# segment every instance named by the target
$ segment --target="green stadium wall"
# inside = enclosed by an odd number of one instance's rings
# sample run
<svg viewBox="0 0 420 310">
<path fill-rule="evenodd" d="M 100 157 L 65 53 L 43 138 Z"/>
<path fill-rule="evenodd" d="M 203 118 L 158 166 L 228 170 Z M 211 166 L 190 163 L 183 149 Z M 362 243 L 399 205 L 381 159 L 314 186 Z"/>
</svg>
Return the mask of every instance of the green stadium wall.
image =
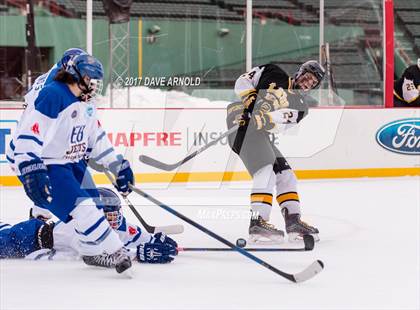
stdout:
<svg viewBox="0 0 420 310">
<path fill-rule="evenodd" d="M 130 76 L 169 76 L 202 71 L 217 67 L 245 68 L 245 27 L 243 23 L 219 21 L 185 20 L 151 19 L 147 18 L 141 19 L 133 18 L 130 22 Z M 315 26 L 292 26 L 282 22 L 274 21 L 269 21 L 264 25 L 255 22 L 253 30 L 253 59 L 254 64 L 305 56 L 316 52 L 318 48 L 319 37 L 319 28 Z M 49 60 L 50 64 L 54 63 L 67 48 L 74 47 L 86 48 L 85 30 L 86 26 L 85 20 L 48 16 L 37 16 L 35 21 L 37 46 L 51 48 L 52 52 Z M 8 16 L 2 15 L 0 19 L 0 46 L 26 46 L 25 29 L 26 18 L 22 16 Z M 103 62 L 106 72 L 109 73 L 108 21 L 104 19 L 95 19 L 93 23 L 93 54 Z M 364 32 L 360 27 L 342 27 L 332 26 L 326 28 L 325 39 L 330 42 L 360 35 Z M 162 30 L 156 34 L 156 42 L 148 43 L 149 29 L 157 24 Z M 221 28 L 229 28 L 229 34 L 222 37 L 217 34 Z M 141 31 L 141 40 L 138 39 Z"/>
</svg>

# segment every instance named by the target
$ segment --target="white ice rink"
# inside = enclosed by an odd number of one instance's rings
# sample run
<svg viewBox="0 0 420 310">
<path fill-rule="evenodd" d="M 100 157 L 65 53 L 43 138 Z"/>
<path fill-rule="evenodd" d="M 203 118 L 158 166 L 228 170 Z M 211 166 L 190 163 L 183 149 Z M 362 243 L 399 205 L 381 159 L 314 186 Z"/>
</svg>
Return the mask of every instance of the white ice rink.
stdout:
<svg viewBox="0 0 420 310">
<path fill-rule="evenodd" d="M 316 259 L 324 260 L 325 268 L 322 273 L 305 283 L 293 284 L 237 253 L 181 252 L 173 264 L 166 265 L 134 264 L 135 279 L 122 278 L 113 270 L 88 267 L 80 261 L 75 262 L 8 260 L 0 260 L 0 309 L 248 309 L 420 309 L 419 265 L 420 179 L 413 177 L 402 178 L 319 181 L 302 181 L 299 188 L 305 220 L 319 228 L 321 240 L 312 252 L 284 253 L 256 253 L 260 257 L 286 272 L 298 272 Z M 248 190 L 225 185 L 221 188 L 200 183 L 197 187 L 178 185 L 165 189 L 146 189 L 154 196 L 233 242 L 239 237 L 246 237 L 247 228 Z M 27 218 L 29 202 L 21 188 L 4 188 L 0 189 L 1 202 L 0 219 L 13 224 Z M 146 220 L 153 224 L 173 224 L 181 221 L 133 193 L 130 197 Z M 174 237 L 181 246 L 224 246 L 185 223 L 185 233 Z M 283 228 L 283 221 L 278 207 L 273 207 L 272 222 Z M 136 222 L 128 208 L 123 210 L 130 221 Z"/>
</svg>

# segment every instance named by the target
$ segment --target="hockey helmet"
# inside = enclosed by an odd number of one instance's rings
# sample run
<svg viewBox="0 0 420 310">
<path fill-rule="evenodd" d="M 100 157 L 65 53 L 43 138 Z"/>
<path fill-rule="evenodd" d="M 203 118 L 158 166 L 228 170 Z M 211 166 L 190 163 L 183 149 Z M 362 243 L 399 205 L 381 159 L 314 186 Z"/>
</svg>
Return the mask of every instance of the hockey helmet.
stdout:
<svg viewBox="0 0 420 310">
<path fill-rule="evenodd" d="M 112 228 L 115 229 L 119 228 L 122 223 L 123 217 L 121 210 L 121 201 L 117 194 L 110 189 L 101 187 L 98 190 L 100 199 L 103 206 L 103 211 L 107 220 Z"/>
<path fill-rule="evenodd" d="M 310 60 L 302 64 L 294 76 L 294 82 L 297 87 L 301 89 L 302 89 L 301 85 L 299 84 L 302 79 L 305 75 L 306 73 L 310 73 L 312 74 L 312 78 L 315 78 L 312 83 L 312 84 L 309 89 L 305 90 L 307 91 L 309 90 L 318 88 L 325 75 L 325 70 L 318 62 L 314 60 Z"/>
<path fill-rule="evenodd" d="M 77 56 L 83 54 L 87 54 L 85 51 L 79 48 L 69 48 L 71 49 L 67 49 L 63 54 L 61 59 L 58 63 L 58 67 L 59 66 L 65 69 L 70 61 Z"/>
<path fill-rule="evenodd" d="M 420 71 L 420 58 L 418 58 L 417 63 L 417 65 Z"/>
<path fill-rule="evenodd" d="M 101 93 L 103 84 L 102 85 L 103 73 L 103 67 L 100 61 L 94 57 L 90 55 L 86 54 L 80 54 L 70 61 L 67 66 L 65 70 L 69 73 L 78 84 L 80 89 L 82 90 L 83 94 L 88 94 L 91 98 Z"/>
</svg>

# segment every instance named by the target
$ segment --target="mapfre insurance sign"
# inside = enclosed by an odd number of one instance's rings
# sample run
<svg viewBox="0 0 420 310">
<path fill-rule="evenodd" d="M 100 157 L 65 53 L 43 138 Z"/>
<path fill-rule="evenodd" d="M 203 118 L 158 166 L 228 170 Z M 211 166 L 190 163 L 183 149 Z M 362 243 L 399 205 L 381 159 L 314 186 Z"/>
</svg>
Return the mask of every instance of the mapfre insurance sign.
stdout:
<svg viewBox="0 0 420 310">
<path fill-rule="evenodd" d="M 417 151 L 418 145 L 418 122 L 420 109 L 311 109 L 308 115 L 299 125 L 286 128 L 274 137 L 274 141 L 294 169 L 299 170 L 323 170 L 379 168 L 418 168 L 420 164 L 417 154 L 410 156 L 405 153 Z M 225 121 L 226 111 L 222 109 L 171 109 L 167 110 L 157 109 L 108 109 L 99 111 L 99 119 L 115 149 L 129 160 L 136 173 L 161 173 L 162 171 L 141 163 L 138 159 L 140 155 L 144 154 L 169 164 L 177 162 L 192 152 L 218 137 L 227 130 Z M 227 144 L 227 139 L 224 139 L 182 166 L 176 171 L 189 172 L 209 172 L 246 171 L 238 156 L 231 151 Z M 0 175 L 14 175 L 5 161 L 5 151 L 23 110 L 7 110 L 0 110 Z"/>
</svg>

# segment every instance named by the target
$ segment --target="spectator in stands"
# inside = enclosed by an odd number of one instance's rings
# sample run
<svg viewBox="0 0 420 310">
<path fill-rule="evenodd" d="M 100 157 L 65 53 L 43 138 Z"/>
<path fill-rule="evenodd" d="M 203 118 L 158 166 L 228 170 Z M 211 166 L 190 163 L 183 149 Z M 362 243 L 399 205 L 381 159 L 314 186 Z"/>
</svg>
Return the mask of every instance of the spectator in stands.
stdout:
<svg viewBox="0 0 420 310">
<path fill-rule="evenodd" d="M 394 84 L 394 107 L 420 107 L 420 58 L 419 58 L 416 65 L 412 65 L 407 68 L 404 72 L 400 79 L 397 80 Z"/>
</svg>

